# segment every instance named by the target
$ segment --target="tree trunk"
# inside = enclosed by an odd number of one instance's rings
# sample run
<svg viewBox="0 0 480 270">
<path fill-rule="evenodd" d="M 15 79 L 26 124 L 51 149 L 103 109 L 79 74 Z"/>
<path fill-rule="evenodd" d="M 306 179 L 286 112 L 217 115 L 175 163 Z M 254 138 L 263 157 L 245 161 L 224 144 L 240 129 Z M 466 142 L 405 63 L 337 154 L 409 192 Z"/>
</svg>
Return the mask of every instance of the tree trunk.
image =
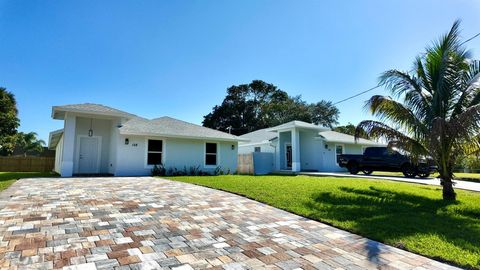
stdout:
<svg viewBox="0 0 480 270">
<path fill-rule="evenodd" d="M 442 193 L 444 201 L 445 200 L 449 200 L 453 201 L 456 200 L 456 194 L 453 188 L 453 184 L 452 180 L 453 176 L 453 167 L 451 166 L 452 162 L 450 162 L 450 157 L 447 151 L 446 153 L 442 153 L 441 157 L 440 158 L 441 162 L 439 163 L 441 164 L 439 170 L 441 182 L 441 184 L 443 188 Z"/>
<path fill-rule="evenodd" d="M 456 200 L 456 194 L 453 188 L 453 183 L 451 179 L 442 179 L 441 182 L 442 182 L 443 190 L 443 199 L 446 200 Z"/>
</svg>

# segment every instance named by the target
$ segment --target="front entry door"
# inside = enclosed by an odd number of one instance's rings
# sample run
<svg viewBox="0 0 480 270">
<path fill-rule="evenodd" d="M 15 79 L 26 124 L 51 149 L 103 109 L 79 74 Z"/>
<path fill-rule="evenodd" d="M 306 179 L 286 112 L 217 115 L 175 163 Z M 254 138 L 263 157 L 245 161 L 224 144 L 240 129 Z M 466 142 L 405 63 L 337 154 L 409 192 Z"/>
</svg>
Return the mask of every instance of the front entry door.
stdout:
<svg viewBox="0 0 480 270">
<path fill-rule="evenodd" d="M 292 168 L 292 146 L 290 145 L 286 145 L 285 151 L 286 155 L 286 167 L 288 168 Z"/>
<path fill-rule="evenodd" d="M 98 173 L 99 171 L 99 147 L 100 142 L 98 137 L 80 137 L 79 150 L 79 154 L 78 173 L 83 174 Z"/>
</svg>

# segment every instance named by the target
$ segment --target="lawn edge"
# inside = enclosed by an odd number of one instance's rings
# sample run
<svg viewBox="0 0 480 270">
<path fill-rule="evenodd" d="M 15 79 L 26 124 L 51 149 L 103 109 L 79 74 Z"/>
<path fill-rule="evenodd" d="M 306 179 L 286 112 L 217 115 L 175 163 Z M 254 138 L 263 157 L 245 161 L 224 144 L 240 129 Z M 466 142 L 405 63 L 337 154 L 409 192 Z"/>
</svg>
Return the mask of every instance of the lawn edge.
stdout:
<svg viewBox="0 0 480 270">
<path fill-rule="evenodd" d="M 380 178 L 358 177 L 353 176 L 349 175 L 348 174 L 344 176 L 330 175 L 314 175 L 302 174 L 299 174 L 295 175 L 291 175 L 293 176 L 297 176 L 316 177 L 320 178 L 325 177 L 342 178 L 347 177 L 345 178 L 356 179 L 374 181 L 387 181 L 391 183 L 404 183 L 426 187 L 430 187 L 438 189 L 441 191 L 442 187 L 441 185 L 436 185 L 424 183 L 413 182 L 405 180 L 402 180 L 402 177 L 397 177 L 400 179 L 398 180 L 384 179 Z M 468 189 L 461 188 L 455 186 L 455 181 L 461 181 L 472 182 L 474 181 L 469 181 L 457 179 L 453 179 L 453 186 L 454 190 L 460 190 L 464 192 L 467 192 L 480 193 L 480 191 Z M 480 183 L 480 182 L 474 182 L 476 183 Z"/>
</svg>

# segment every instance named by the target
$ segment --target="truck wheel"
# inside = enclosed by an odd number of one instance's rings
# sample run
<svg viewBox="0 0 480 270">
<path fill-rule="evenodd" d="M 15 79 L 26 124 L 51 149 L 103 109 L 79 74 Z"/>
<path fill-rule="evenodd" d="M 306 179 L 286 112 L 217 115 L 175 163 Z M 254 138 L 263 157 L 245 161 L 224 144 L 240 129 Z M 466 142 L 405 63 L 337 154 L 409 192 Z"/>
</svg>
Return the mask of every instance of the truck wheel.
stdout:
<svg viewBox="0 0 480 270">
<path fill-rule="evenodd" d="M 359 170 L 358 165 L 356 162 L 352 162 L 347 165 L 347 168 L 351 175 L 352 174 L 358 174 Z"/>
<path fill-rule="evenodd" d="M 373 170 L 365 170 L 367 169 L 361 171 L 366 175 L 371 175 L 373 172 Z"/>
<path fill-rule="evenodd" d="M 410 178 L 415 178 L 416 174 L 417 174 L 415 169 L 412 165 L 408 164 L 406 164 L 402 166 L 402 173 L 403 173 L 405 177 Z"/>
</svg>

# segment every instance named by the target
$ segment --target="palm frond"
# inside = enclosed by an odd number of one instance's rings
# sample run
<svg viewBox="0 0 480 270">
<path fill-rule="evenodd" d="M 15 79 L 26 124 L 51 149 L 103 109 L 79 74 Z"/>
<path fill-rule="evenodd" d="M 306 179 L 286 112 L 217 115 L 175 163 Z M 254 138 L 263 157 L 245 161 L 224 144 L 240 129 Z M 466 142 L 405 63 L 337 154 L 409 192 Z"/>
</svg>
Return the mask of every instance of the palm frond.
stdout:
<svg viewBox="0 0 480 270">
<path fill-rule="evenodd" d="M 413 90 L 419 92 L 423 91 L 419 81 L 406 72 L 404 72 L 397 70 L 389 70 L 381 74 L 379 80 L 379 84 L 385 86 L 394 96 L 398 97 L 405 93 Z"/>
<path fill-rule="evenodd" d="M 478 104 L 468 108 L 463 112 L 456 117 L 452 119 L 448 122 L 448 126 L 446 130 L 448 136 L 455 137 L 457 141 L 459 141 L 463 143 L 467 142 L 479 134 L 480 126 L 480 104 Z M 477 146 L 480 148 L 480 145 Z"/>
<path fill-rule="evenodd" d="M 423 63 L 424 57 L 418 56 L 415 58 L 414 65 L 414 70 L 419 80 L 420 84 L 424 90 L 428 92 L 431 96 L 433 92 L 433 88 L 427 74 Z"/>
<path fill-rule="evenodd" d="M 400 127 L 405 130 L 412 134 L 415 138 L 421 137 L 426 133 L 426 128 L 424 124 L 421 120 L 416 117 L 415 113 L 401 103 L 394 100 L 389 97 L 378 95 L 376 95 L 371 97 L 367 104 L 370 109 L 371 113 L 378 118 L 383 121 L 387 121 L 395 123 Z"/>
<path fill-rule="evenodd" d="M 403 97 L 404 104 L 415 114 L 417 118 L 422 119 L 426 117 L 430 114 L 429 109 L 429 105 L 431 98 L 431 93 L 421 87 L 424 83 L 420 77 L 413 76 L 408 73 L 396 70 L 390 70 L 383 73 L 380 78 L 380 84 L 384 85 L 396 98 Z"/>
<path fill-rule="evenodd" d="M 459 101 L 463 102 L 462 95 L 464 88 L 462 82 L 463 75 L 468 68 L 467 60 L 470 56 L 470 52 L 462 47 L 460 40 L 460 28 L 459 30 L 460 21 L 456 21 L 449 32 L 428 48 L 425 58 L 426 76 L 432 86 L 433 100 L 432 98 L 433 117 L 438 117 L 447 118 L 453 114 L 458 113 L 457 105 Z"/>
<path fill-rule="evenodd" d="M 367 134 L 370 138 L 375 139 L 382 139 L 388 142 L 397 142 L 397 145 L 401 146 L 402 149 L 414 155 L 424 155 L 429 153 L 422 144 L 422 143 L 395 129 L 381 122 L 377 121 L 370 120 L 366 120 L 359 123 L 356 128 L 355 133 L 355 138 L 357 141 L 362 133 Z"/>
</svg>

